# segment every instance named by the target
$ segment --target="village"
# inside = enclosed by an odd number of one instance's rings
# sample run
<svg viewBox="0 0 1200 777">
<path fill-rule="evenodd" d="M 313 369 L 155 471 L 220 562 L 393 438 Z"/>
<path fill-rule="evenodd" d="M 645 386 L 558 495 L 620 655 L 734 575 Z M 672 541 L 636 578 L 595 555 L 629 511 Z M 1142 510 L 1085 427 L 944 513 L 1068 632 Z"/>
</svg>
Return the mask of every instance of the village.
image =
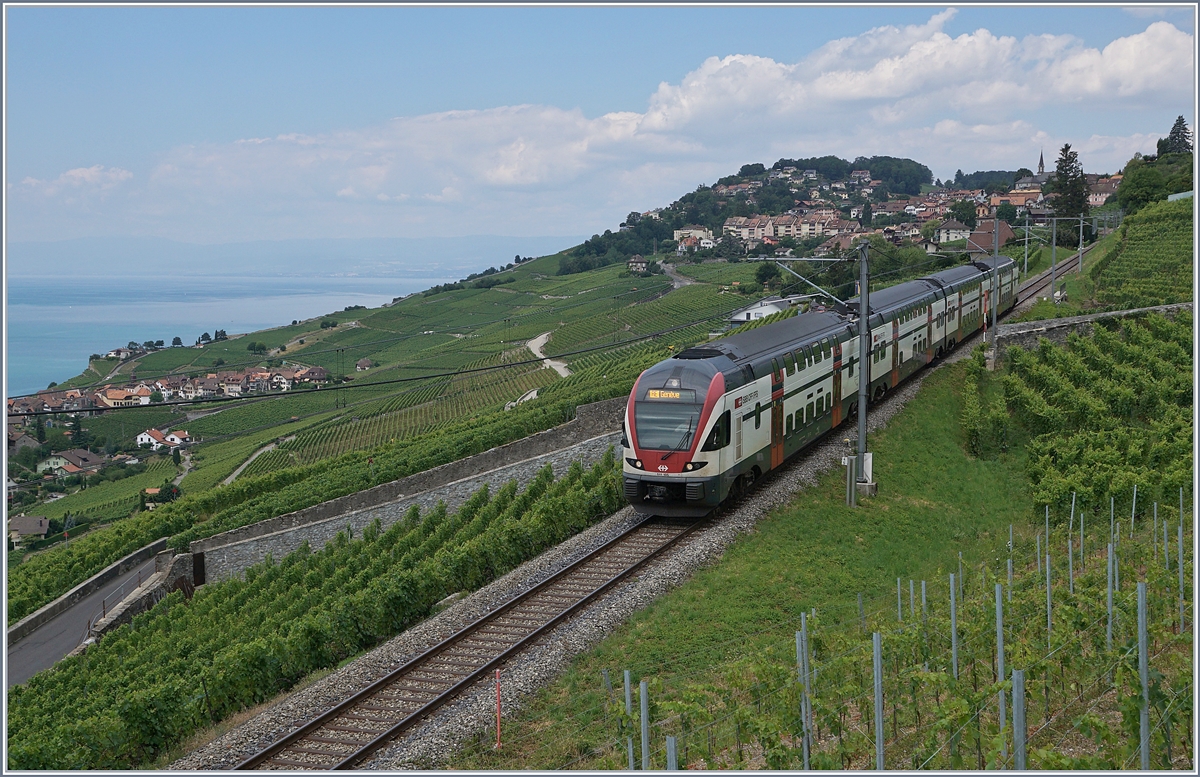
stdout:
<svg viewBox="0 0 1200 777">
<path fill-rule="evenodd" d="M 891 195 L 879 202 L 883 181 L 873 178 L 870 170 L 852 170 L 845 179 L 830 180 L 815 170 L 784 166 L 742 182 L 717 184 L 711 190 L 721 206 L 736 204 L 755 205 L 755 193 L 772 183 L 785 183 L 796 197 L 794 206 L 777 215 L 732 216 L 725 219 L 719 234 L 707 226 L 692 224 L 673 230 L 676 256 L 700 258 L 714 253 L 723 237 L 734 238 L 744 254 L 772 252 L 777 257 L 792 257 L 799 241 L 811 241 L 813 256 L 826 256 L 845 250 L 864 235 L 877 234 L 897 245 L 918 245 L 929 254 L 948 249 L 968 254 L 989 255 L 994 244 L 993 225 L 998 219 L 1000 246 L 1018 237 L 1011 224 L 1043 226 L 1054 216 L 1052 192 L 1047 190 L 1055 175 L 1045 171 L 1044 155 L 1039 161 L 1037 172 L 1017 177 L 1007 191 L 996 191 L 996 187 L 969 189 L 935 186 L 921 195 Z M 1089 208 L 1101 207 L 1117 191 L 1122 175 L 1086 174 Z M 642 213 L 642 217 L 660 218 L 661 209 Z"/>
</svg>

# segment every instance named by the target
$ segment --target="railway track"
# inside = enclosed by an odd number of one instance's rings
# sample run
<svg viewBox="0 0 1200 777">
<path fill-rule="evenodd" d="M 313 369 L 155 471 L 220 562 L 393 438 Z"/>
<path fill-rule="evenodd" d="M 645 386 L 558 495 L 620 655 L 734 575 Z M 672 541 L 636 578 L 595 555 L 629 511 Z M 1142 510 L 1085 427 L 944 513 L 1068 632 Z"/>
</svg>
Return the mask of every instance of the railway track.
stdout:
<svg viewBox="0 0 1200 777">
<path fill-rule="evenodd" d="M 321 770 L 349 768 L 481 680 L 612 587 L 706 522 L 650 517 L 529 590 L 517 596 L 344 701 L 236 765 L 235 769 Z"/>
<path fill-rule="evenodd" d="M 1044 292 L 1049 297 L 1052 270 L 1048 269 L 1027 280 L 1019 289 L 1019 300 L 1023 301 L 1031 297 L 1041 296 Z M 1069 273 L 1078 271 L 1080 259 L 1078 253 L 1074 253 L 1056 265 L 1054 272 L 1056 282 L 1062 279 Z M 1083 250 L 1085 255 L 1093 248 L 1089 246 Z"/>
</svg>

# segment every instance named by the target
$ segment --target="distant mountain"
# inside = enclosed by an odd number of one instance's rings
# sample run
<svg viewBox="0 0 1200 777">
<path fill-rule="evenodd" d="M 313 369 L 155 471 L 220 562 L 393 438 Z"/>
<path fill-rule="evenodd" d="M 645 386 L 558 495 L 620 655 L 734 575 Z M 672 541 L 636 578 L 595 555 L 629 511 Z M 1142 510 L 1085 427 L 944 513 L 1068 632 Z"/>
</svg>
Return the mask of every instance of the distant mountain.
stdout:
<svg viewBox="0 0 1200 777">
<path fill-rule="evenodd" d="M 7 271 L 10 276 L 48 278 L 68 273 L 77 277 L 149 277 L 164 278 L 193 275 L 294 276 L 444 277 L 461 275 L 512 262 L 515 256 L 543 256 L 580 244 L 586 236 L 543 236 L 519 237 L 476 235 L 447 238 L 304 239 L 216 244 L 193 244 L 158 238 L 87 238 L 47 242 L 15 242 L 7 244 Z"/>
</svg>

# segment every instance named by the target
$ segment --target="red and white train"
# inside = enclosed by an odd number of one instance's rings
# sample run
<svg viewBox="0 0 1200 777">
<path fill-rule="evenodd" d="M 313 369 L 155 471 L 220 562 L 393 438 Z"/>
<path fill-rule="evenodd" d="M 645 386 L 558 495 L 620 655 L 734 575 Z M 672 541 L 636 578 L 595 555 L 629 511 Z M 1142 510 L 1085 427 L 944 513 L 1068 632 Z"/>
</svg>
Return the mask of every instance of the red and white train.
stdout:
<svg viewBox="0 0 1200 777">
<path fill-rule="evenodd" d="M 641 513 L 669 516 L 703 516 L 842 422 L 857 410 L 859 371 L 857 299 L 846 303 L 850 313 L 812 312 L 692 347 L 645 370 L 636 381 L 626 407 L 623 445 L 624 496 Z M 913 373 L 942 356 L 968 336 L 986 327 L 993 294 L 998 294 L 998 311 L 1009 311 L 1017 302 L 1017 267 L 1010 258 L 1001 256 L 994 271 L 989 261 L 952 268 L 872 293 L 868 298 L 871 339 L 868 394 L 874 402 Z"/>
</svg>

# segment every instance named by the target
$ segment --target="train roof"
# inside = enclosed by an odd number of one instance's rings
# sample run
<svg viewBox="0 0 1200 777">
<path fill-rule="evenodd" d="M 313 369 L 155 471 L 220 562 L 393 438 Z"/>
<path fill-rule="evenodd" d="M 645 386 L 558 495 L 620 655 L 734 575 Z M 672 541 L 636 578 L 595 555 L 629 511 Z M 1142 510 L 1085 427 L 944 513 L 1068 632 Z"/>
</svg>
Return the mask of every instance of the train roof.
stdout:
<svg viewBox="0 0 1200 777">
<path fill-rule="evenodd" d="M 870 314 L 875 315 L 892 310 L 928 297 L 932 293 L 941 289 L 934 282 L 924 279 L 920 279 L 899 284 L 872 292 L 868 296 L 868 303 L 870 307 Z M 846 306 L 853 312 L 857 312 L 859 304 L 859 296 L 846 301 Z"/>
<path fill-rule="evenodd" d="M 958 266 L 937 272 L 924 277 L 924 278 L 940 283 L 941 285 L 948 286 L 978 278 L 981 273 L 980 269 L 972 263 L 966 265 Z"/>
<path fill-rule="evenodd" d="M 690 348 L 678 354 L 675 358 L 692 359 L 725 356 L 739 365 L 750 362 L 763 355 L 779 351 L 829 335 L 846 328 L 847 322 L 842 316 L 829 312 L 812 312 L 801 314 L 767 325 Z"/>
</svg>

